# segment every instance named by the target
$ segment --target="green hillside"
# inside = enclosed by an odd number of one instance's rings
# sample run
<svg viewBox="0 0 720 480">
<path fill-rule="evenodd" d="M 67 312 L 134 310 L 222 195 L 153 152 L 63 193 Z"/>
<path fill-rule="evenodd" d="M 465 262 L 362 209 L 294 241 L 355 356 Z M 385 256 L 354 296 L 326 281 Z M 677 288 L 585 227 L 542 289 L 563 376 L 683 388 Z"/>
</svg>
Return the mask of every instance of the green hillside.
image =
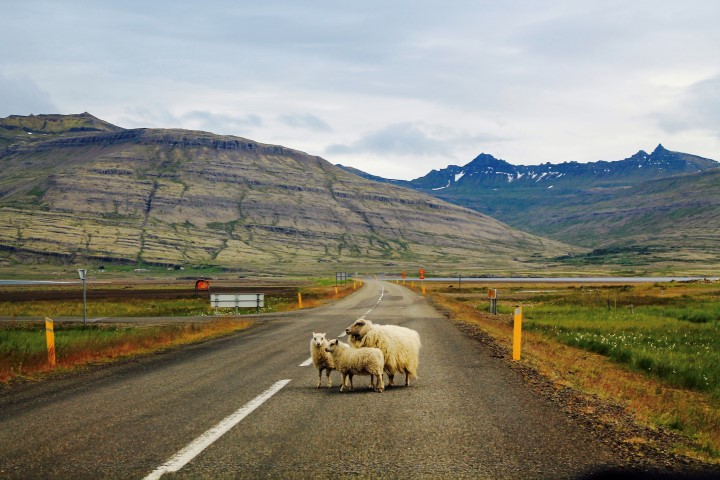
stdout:
<svg viewBox="0 0 720 480">
<path fill-rule="evenodd" d="M 392 270 L 420 264 L 451 270 L 463 269 L 482 274 L 493 269 L 522 272 L 546 268 L 543 260 L 582 250 L 521 232 L 484 215 L 411 190 L 361 179 L 317 157 L 284 147 L 257 143 L 243 138 L 186 130 L 141 129 L 123 130 L 102 122 L 99 130 L 77 130 L 85 119 L 72 117 L 63 122 L 68 134 L 57 134 L 46 140 L 12 145 L 0 154 L 0 251 L 7 262 L 34 260 L 71 262 L 83 258 L 107 262 L 160 264 L 164 265 L 203 264 L 260 271 L 301 272 L 357 267 Z"/>
</svg>

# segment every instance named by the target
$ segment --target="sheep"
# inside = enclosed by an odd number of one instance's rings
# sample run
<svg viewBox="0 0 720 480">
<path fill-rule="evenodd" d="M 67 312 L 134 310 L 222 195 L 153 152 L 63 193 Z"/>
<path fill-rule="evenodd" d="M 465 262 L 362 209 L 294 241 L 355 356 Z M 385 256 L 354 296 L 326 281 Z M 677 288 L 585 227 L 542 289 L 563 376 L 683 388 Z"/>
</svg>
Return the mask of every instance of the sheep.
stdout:
<svg viewBox="0 0 720 480">
<path fill-rule="evenodd" d="M 344 391 L 345 387 L 349 384 L 350 391 L 354 389 L 352 380 L 354 375 L 359 374 L 369 374 L 374 381 L 372 387 L 375 391 L 380 392 L 384 391 L 384 383 L 382 378 L 385 361 L 382 351 L 377 348 L 353 348 L 349 345 L 338 341 L 337 339 L 332 339 L 324 350 L 331 354 L 336 368 L 342 375 L 342 379 L 340 392 Z"/>
<path fill-rule="evenodd" d="M 377 325 L 368 320 L 359 319 L 346 329 L 346 333 L 350 336 L 350 343 L 354 346 L 380 348 L 384 355 L 385 361 L 384 370 L 388 375 L 389 381 L 388 386 L 393 386 L 395 373 L 406 373 L 405 386 L 409 386 L 409 380 L 411 376 L 417 379 L 417 371 L 419 363 L 419 352 L 421 345 L 419 334 L 411 329 L 395 325 Z"/>
<path fill-rule="evenodd" d="M 326 370 L 326 382 L 328 388 L 332 387 L 330 376 L 331 371 L 335 369 L 335 368 L 332 356 L 325 351 L 328 341 L 325 337 L 325 333 L 317 333 L 313 332 L 313 337 L 310 343 L 310 348 L 313 364 L 318 370 L 319 376 L 317 386 L 317 388 L 321 388 L 323 370 Z"/>
</svg>

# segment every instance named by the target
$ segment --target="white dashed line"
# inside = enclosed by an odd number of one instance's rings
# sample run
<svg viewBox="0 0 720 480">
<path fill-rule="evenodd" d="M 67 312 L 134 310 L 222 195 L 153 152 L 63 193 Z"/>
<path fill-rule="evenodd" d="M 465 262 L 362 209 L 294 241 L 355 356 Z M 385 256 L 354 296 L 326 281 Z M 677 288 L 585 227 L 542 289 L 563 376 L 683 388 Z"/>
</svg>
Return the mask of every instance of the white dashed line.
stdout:
<svg viewBox="0 0 720 480">
<path fill-rule="evenodd" d="M 383 285 L 380 296 L 378 300 L 375 305 L 362 315 L 358 320 L 364 320 L 367 315 L 369 314 L 379 305 L 383 298 L 384 294 L 384 287 Z"/>
<path fill-rule="evenodd" d="M 307 359 L 307 360 L 297 366 L 304 367 L 308 366 L 312 364 L 312 357 L 311 357 Z"/>
<path fill-rule="evenodd" d="M 144 480 L 156 480 L 166 473 L 178 471 L 205 449 L 227 432 L 291 381 L 290 379 L 285 379 L 277 382 L 265 391 L 246 404 L 238 410 L 224 419 L 215 426 L 208 430 L 176 454 L 165 463 L 144 478 Z"/>
</svg>

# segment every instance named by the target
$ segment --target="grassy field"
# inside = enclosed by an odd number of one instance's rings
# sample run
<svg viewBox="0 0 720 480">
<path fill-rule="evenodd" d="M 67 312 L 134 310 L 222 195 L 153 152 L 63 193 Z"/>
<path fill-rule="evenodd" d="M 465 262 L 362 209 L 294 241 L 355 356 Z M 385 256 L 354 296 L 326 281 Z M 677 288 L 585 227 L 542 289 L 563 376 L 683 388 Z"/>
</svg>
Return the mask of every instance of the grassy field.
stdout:
<svg viewBox="0 0 720 480">
<path fill-rule="evenodd" d="M 476 324 L 505 346 L 510 346 L 512 334 L 510 313 L 516 305 L 523 305 L 523 359 L 559 385 L 566 385 L 621 404 L 643 424 L 653 428 L 664 427 L 677 431 L 691 439 L 695 446 L 694 453 L 720 462 L 720 358 L 720 283 L 670 283 L 638 286 L 597 286 L 547 285 L 499 286 L 499 316 L 488 315 L 487 285 L 429 285 L 428 292 L 435 302 L 452 311 L 460 320 Z"/>
<path fill-rule="evenodd" d="M 173 316 L 210 316 L 215 314 L 215 309 L 210 306 L 207 296 L 194 296 L 191 292 L 183 298 L 144 298 L 133 298 L 133 292 L 123 290 L 129 286 L 115 285 L 116 290 L 122 289 L 128 298 L 116 298 L 112 297 L 95 301 L 91 299 L 87 302 L 87 317 L 150 317 Z M 47 291 L 74 291 L 76 298 L 66 299 L 61 298 L 47 299 L 0 301 L 0 316 L 9 317 L 74 317 L 83 316 L 83 305 L 78 286 L 23 286 L 21 287 L 0 287 L 0 293 L 23 290 L 43 289 Z M 258 313 L 268 313 L 286 311 L 298 308 L 298 291 L 302 296 L 304 308 L 311 308 L 330 300 L 344 296 L 352 292 L 354 286 L 352 282 L 339 286 L 336 295 L 334 281 L 323 279 L 316 281 L 311 285 L 293 288 L 281 293 L 265 295 L 265 305 Z M 238 313 L 247 314 L 256 313 L 256 308 L 241 308 Z M 233 309 L 220 309 L 221 313 L 233 312 Z"/>
<path fill-rule="evenodd" d="M 142 354 L 232 333 L 252 326 L 252 321 L 246 317 L 241 319 L 224 314 L 208 321 L 145 325 L 139 324 L 83 324 L 55 321 L 55 335 L 58 370 L 66 370 L 94 362 L 105 362 L 132 355 Z M 47 357 L 44 322 L 14 321 L 0 323 L 0 383 L 6 383 L 16 378 L 34 377 L 50 370 Z M 123 300 L 103 301 L 88 305 L 88 317 L 99 316 L 121 317 L 144 316 L 213 316 L 214 312 L 206 298 L 160 299 L 151 301 L 131 298 Z M 82 316 L 82 302 L 59 300 L 0 302 L 0 316 L 45 316 L 49 317 Z M 335 290 L 334 282 L 323 280 L 299 289 L 303 297 L 303 308 L 312 308 L 345 296 L 354 291 L 353 284 L 349 283 Z M 297 296 L 282 296 L 266 297 L 266 306 L 261 313 L 293 310 L 299 308 Z M 241 313 L 255 313 L 255 309 L 241 309 Z"/>
<path fill-rule="evenodd" d="M 142 326 L 113 324 L 109 325 L 94 324 L 85 326 L 77 323 L 56 323 L 55 334 L 57 366 L 58 370 L 67 370 L 76 366 L 94 362 L 106 362 L 119 358 L 148 352 L 194 342 L 230 333 L 247 328 L 252 324 L 248 321 L 229 318 L 221 318 L 209 322 L 205 322 Z M 44 322 L 9 322 L 0 324 L 0 382 L 7 382 L 13 379 L 51 370 L 47 356 Z"/>
</svg>

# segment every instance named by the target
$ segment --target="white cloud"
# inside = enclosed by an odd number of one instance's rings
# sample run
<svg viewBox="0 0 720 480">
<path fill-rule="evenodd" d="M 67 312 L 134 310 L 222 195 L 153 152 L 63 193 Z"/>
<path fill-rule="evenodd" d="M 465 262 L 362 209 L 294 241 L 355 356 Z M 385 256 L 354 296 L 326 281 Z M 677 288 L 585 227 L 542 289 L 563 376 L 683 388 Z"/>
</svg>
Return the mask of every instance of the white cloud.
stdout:
<svg viewBox="0 0 720 480">
<path fill-rule="evenodd" d="M 684 89 L 677 104 L 673 106 L 659 116 L 659 123 L 662 128 L 671 133 L 681 132 L 690 130 L 710 132 L 720 138 L 720 75 L 713 78 L 696 83 Z"/>
<path fill-rule="evenodd" d="M 399 156 L 451 156 L 456 150 L 471 145 L 480 145 L 485 142 L 492 141 L 500 141 L 500 138 L 489 135 L 484 136 L 463 134 L 441 126 L 434 126 L 418 123 L 405 122 L 389 125 L 379 130 L 374 131 L 349 144 L 334 144 L 327 147 L 326 153 L 330 155 L 334 154 L 349 155 L 357 154 L 364 155 L 369 154 L 382 155 L 387 154 Z"/>
<path fill-rule="evenodd" d="M 323 132 L 331 132 L 332 129 L 326 122 L 314 115 L 305 113 L 307 114 L 291 114 L 281 115 L 278 120 L 285 125 L 295 128 L 311 130 Z"/>
<path fill-rule="evenodd" d="M 39 88 L 28 76 L 14 77 L 7 77 L 0 73 L 0 117 L 4 117 L 10 115 L 22 115 L 52 113 L 59 113 L 57 108 L 52 102 L 48 93 Z M 75 113 L 83 112 L 82 110 Z"/>
<path fill-rule="evenodd" d="M 89 112 L 120 126 L 202 129 L 300 149 L 380 175 L 413 177 L 417 170 L 467 163 L 482 150 L 517 164 L 618 159 L 658 144 L 711 157 L 718 151 L 716 84 L 697 80 L 720 78 L 720 28 L 720 2 L 713 0 L 562 1 L 442 2 L 429 0 L 361 3 L 219 0 L 199 4 L 190 0 L 115 3 L 72 0 L 65 2 L 11 2 L 3 7 L 0 35 L 0 106 L 6 114 Z"/>
</svg>

